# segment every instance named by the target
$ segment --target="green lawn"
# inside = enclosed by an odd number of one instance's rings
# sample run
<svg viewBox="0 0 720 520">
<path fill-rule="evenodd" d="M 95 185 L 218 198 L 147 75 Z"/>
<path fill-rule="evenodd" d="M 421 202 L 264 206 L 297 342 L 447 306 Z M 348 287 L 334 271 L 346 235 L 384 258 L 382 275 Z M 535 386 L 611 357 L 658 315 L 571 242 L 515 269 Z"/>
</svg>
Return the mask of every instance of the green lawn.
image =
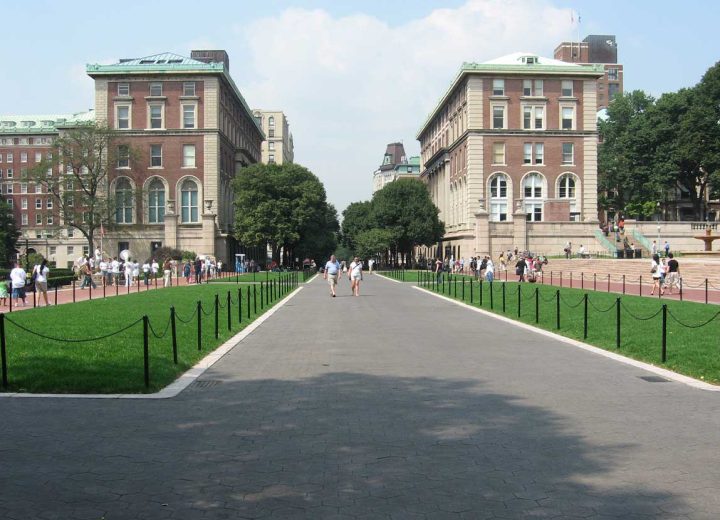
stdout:
<svg viewBox="0 0 720 520">
<path fill-rule="evenodd" d="M 265 296 L 261 299 L 259 286 L 230 287 L 211 285 L 170 288 L 123 296 L 34 309 L 5 315 L 9 391 L 65 393 L 138 393 L 155 391 L 167 385 L 215 348 L 234 335 L 285 296 L 282 292 L 272 297 L 269 306 Z M 96 338 L 121 329 L 141 318 L 145 313 L 152 327 L 158 335 L 166 334 L 159 340 L 150 332 L 149 349 L 150 388 L 146 388 L 144 382 L 143 343 L 143 327 L 141 322 L 114 336 L 89 342 L 75 343 L 42 338 L 21 329 L 12 322 L 52 338 L 73 339 Z M 171 332 L 168 328 L 171 304 L 175 306 L 178 319 L 176 323 L 178 354 L 178 365 L 173 363 Z M 199 300 L 208 314 L 202 316 L 202 350 L 198 352 L 196 307 Z M 214 299 L 217 293 L 223 308 L 219 310 L 219 338 L 215 339 Z M 231 332 L 227 326 L 227 292 L 231 295 Z M 242 322 L 238 323 L 238 291 L 242 291 Z M 248 308 L 248 290 L 251 298 Z"/>
<path fill-rule="evenodd" d="M 282 275 L 288 275 L 289 273 L 266 271 L 256 273 L 247 273 L 219 278 L 211 279 L 209 283 L 256 283 L 279 279 Z M 301 273 L 298 274 L 302 277 Z"/>
<path fill-rule="evenodd" d="M 515 282 L 494 282 L 491 308 L 490 284 L 472 281 L 472 303 L 470 277 L 454 277 L 451 283 L 447 282 L 436 289 L 434 284 L 424 286 L 480 308 L 482 286 L 482 308 L 545 329 L 615 352 L 713 383 L 720 384 L 720 313 L 717 306 L 693 302 L 665 301 L 644 297 L 607 293 Z M 661 363 L 662 327 L 662 304 L 667 304 L 667 325 L 666 330 L 667 362 Z M 621 297 L 620 315 L 621 339 L 620 348 L 616 348 L 616 300 Z M 584 304 L 583 297 L 588 293 L 588 336 L 584 340 Z M 560 291 L 560 329 L 556 328 L 557 311 L 556 292 Z M 405 272 L 405 282 L 417 282 L 417 272 Z M 537 289 L 539 318 L 536 324 L 535 295 Z M 518 286 L 520 290 L 520 316 L 518 319 Z M 505 294 L 505 313 L 502 308 L 503 285 Z M 699 326 L 708 321 L 707 325 Z"/>
</svg>

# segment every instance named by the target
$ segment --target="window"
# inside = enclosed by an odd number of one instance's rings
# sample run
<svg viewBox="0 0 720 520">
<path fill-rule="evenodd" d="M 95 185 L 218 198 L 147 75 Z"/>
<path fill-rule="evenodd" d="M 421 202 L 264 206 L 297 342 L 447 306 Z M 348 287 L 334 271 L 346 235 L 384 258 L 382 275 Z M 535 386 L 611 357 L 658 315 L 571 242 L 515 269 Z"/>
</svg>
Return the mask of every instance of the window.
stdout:
<svg viewBox="0 0 720 520">
<path fill-rule="evenodd" d="M 48 198 L 46 202 L 46 209 L 53 209 L 53 200 L 49 198 Z"/>
<path fill-rule="evenodd" d="M 526 176 L 523 182 L 523 192 L 525 200 L 525 205 L 526 219 L 529 221 L 542 221 L 543 205 L 543 182 L 542 177 L 538 174 L 534 173 Z"/>
<path fill-rule="evenodd" d="M 49 253 L 51 256 L 56 254 L 57 248 L 57 246 L 49 246 Z"/>
<path fill-rule="evenodd" d="M 82 247 L 83 251 L 83 256 L 89 256 L 90 251 L 89 250 L 89 245 L 85 245 Z"/>
<path fill-rule="evenodd" d="M 8 163 L 12 163 L 14 160 L 13 153 L 8 153 L 7 156 L 7 161 Z"/>
<path fill-rule="evenodd" d="M 50 226 L 54 224 L 54 220 L 52 215 L 48 215 L 46 219 L 47 225 Z"/>
<path fill-rule="evenodd" d="M 523 106 L 523 129 L 533 130 L 532 129 L 540 130 L 544 129 L 544 112 L 545 114 L 544 106 Z"/>
<path fill-rule="evenodd" d="M 154 83 L 150 83 L 150 96 L 162 96 L 162 83 L 156 82 L 152 82 Z"/>
<path fill-rule="evenodd" d="M 35 203 L 35 209 L 42 209 L 43 205 L 42 204 L 42 199 L 38 198 L 36 198 Z"/>
<path fill-rule="evenodd" d="M 562 164 L 569 165 L 574 164 L 574 143 L 562 143 Z"/>
<path fill-rule="evenodd" d="M 117 168 L 129 168 L 129 145 L 119 145 L 117 149 Z"/>
<path fill-rule="evenodd" d="M 148 192 L 148 205 L 149 213 L 148 215 L 149 223 L 154 224 L 160 224 L 164 222 L 165 202 L 165 187 L 161 180 L 156 178 L 150 184 Z"/>
<path fill-rule="evenodd" d="M 6 199 L 7 204 L 9 208 L 9 209 L 13 209 L 13 199 L 11 198 L 7 198 L 9 199 Z"/>
<path fill-rule="evenodd" d="M 268 149 L 274 151 L 275 149 L 275 143 L 274 141 L 270 141 L 268 144 Z"/>
<path fill-rule="evenodd" d="M 27 152 L 22 152 L 21 151 L 20 156 L 21 163 L 27 163 L 28 160 L 28 156 Z"/>
<path fill-rule="evenodd" d="M 534 159 L 535 164 L 543 164 L 544 162 L 544 144 L 542 143 L 535 143 L 535 161 Z"/>
<path fill-rule="evenodd" d="M 490 220 L 496 222 L 507 221 L 508 205 L 508 178 L 503 173 L 492 177 L 490 184 Z"/>
<path fill-rule="evenodd" d="M 124 178 L 120 178 L 117 182 L 115 188 L 116 218 L 116 223 L 121 224 L 131 224 L 133 221 L 133 203 L 132 188 L 128 179 Z"/>
<path fill-rule="evenodd" d="M 544 164 L 544 143 L 524 143 L 523 150 L 523 164 L 529 165 L 532 164 Z"/>
<path fill-rule="evenodd" d="M 130 105 L 117 105 L 116 108 L 116 129 L 130 129 Z"/>
<path fill-rule="evenodd" d="M 28 184 L 26 183 L 21 183 L 20 186 L 20 193 L 23 194 L 27 194 L 28 192 Z"/>
<path fill-rule="evenodd" d="M 523 80 L 523 96 L 543 96 L 543 80 Z"/>
<path fill-rule="evenodd" d="M 618 75 L 619 69 L 617 68 L 608 68 L 607 72 L 607 76 L 609 80 L 618 80 Z"/>
<path fill-rule="evenodd" d="M 42 160 L 42 155 L 40 152 L 36 152 L 35 154 L 34 161 L 36 163 L 40 163 Z"/>
<path fill-rule="evenodd" d="M 130 90 L 129 83 L 118 83 L 117 90 L 117 95 L 120 96 L 129 96 L 130 94 Z"/>
<path fill-rule="evenodd" d="M 575 180 L 573 176 L 569 174 L 564 174 L 560 179 L 558 183 L 558 198 L 575 198 Z"/>
<path fill-rule="evenodd" d="M 28 215 L 25 213 L 24 212 L 21 216 L 21 224 L 27 226 L 28 224 Z"/>
<path fill-rule="evenodd" d="M 154 104 L 149 106 L 150 128 L 153 129 L 163 129 L 163 105 L 158 104 Z"/>
<path fill-rule="evenodd" d="M 6 171 L 6 178 L 11 179 L 13 178 L 13 170 L 12 168 L 8 168 Z"/>
<path fill-rule="evenodd" d="M 497 96 L 504 96 L 505 92 L 505 86 L 504 79 L 493 79 L 493 82 L 492 95 Z"/>
<path fill-rule="evenodd" d="M 183 128 L 189 129 L 196 128 L 195 119 L 195 115 L 196 105 L 192 104 L 182 104 L 183 120 Z"/>
<path fill-rule="evenodd" d="M 505 163 L 505 143 L 493 143 L 493 151 L 492 162 L 493 164 L 504 165 Z"/>
<path fill-rule="evenodd" d="M 8 183 L 6 186 L 6 194 L 13 194 L 13 185 L 12 183 Z M 11 200 L 13 199 L 8 199 Z"/>
<path fill-rule="evenodd" d="M 615 97 L 617 96 L 620 91 L 620 87 L 619 84 L 615 83 L 610 83 L 608 86 L 608 99 L 611 100 Z"/>
<path fill-rule="evenodd" d="M 35 224 L 39 226 L 40 225 L 42 225 L 42 215 L 40 214 L 36 214 L 35 217 Z"/>
<path fill-rule="evenodd" d="M 69 255 L 73 255 L 74 253 L 74 246 L 67 246 L 67 254 Z"/>
<path fill-rule="evenodd" d="M 186 168 L 195 167 L 195 145 L 183 145 L 183 159 L 182 166 Z"/>
<path fill-rule="evenodd" d="M 492 129 L 505 129 L 505 107 L 496 105 L 492 107 L 493 125 Z"/>
<path fill-rule="evenodd" d="M 151 156 L 150 167 L 162 167 L 162 145 L 158 144 L 153 144 L 150 146 L 151 150 L 150 154 Z"/>
<path fill-rule="evenodd" d="M 182 183 L 181 190 L 181 221 L 184 223 L 193 223 L 199 221 L 198 204 L 198 188 L 196 183 L 192 179 L 187 179 Z"/>
<path fill-rule="evenodd" d="M 561 83 L 561 96 L 566 97 L 572 97 L 573 95 L 573 81 L 571 80 L 563 80 Z"/>
<path fill-rule="evenodd" d="M 27 198 L 22 198 L 21 201 L 21 209 L 23 210 L 27 210 L 28 208 L 28 202 Z"/>
<path fill-rule="evenodd" d="M 270 116 L 268 122 L 268 123 L 270 127 L 274 127 L 275 125 L 275 120 L 274 116 Z"/>
<path fill-rule="evenodd" d="M 74 236 L 74 228 L 68 228 L 67 231 L 67 237 L 69 238 L 73 238 Z M 69 253 L 71 252 L 69 251 L 68 251 Z"/>
<path fill-rule="evenodd" d="M 184 82 L 183 85 L 183 96 L 195 96 L 196 94 L 196 87 L 195 82 Z"/>
<path fill-rule="evenodd" d="M 275 163 L 275 155 L 273 154 L 269 154 L 269 158 L 268 159 L 269 163 Z"/>
<path fill-rule="evenodd" d="M 575 111 L 573 107 L 562 107 L 561 112 L 561 128 L 564 130 L 574 130 L 574 113 Z"/>
<path fill-rule="evenodd" d="M 270 128 L 268 132 L 268 137 L 272 137 L 271 138 L 275 136 L 275 132 L 274 128 Z"/>
</svg>

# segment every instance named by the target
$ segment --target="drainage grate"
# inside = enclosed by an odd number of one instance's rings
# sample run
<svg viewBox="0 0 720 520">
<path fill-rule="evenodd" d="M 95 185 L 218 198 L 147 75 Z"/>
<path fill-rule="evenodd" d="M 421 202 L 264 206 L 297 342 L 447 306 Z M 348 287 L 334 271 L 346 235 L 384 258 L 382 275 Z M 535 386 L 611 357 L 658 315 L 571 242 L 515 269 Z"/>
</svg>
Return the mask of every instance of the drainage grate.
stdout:
<svg viewBox="0 0 720 520">
<path fill-rule="evenodd" d="M 671 382 L 671 381 L 667 379 L 660 376 L 639 376 L 639 378 L 647 382 L 656 383 L 666 383 Z"/>
<path fill-rule="evenodd" d="M 216 380 L 197 380 L 190 385 L 189 389 L 202 389 L 211 388 L 219 385 L 224 381 Z"/>
</svg>

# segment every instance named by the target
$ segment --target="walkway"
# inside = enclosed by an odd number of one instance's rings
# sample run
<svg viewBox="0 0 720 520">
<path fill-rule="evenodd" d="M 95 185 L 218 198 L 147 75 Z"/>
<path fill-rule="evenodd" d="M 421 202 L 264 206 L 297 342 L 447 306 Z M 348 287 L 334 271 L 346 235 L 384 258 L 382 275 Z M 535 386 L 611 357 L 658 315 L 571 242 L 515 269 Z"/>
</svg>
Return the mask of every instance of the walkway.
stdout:
<svg viewBox="0 0 720 520">
<path fill-rule="evenodd" d="M 720 394 L 690 388 L 676 382 L 650 383 L 640 378 L 648 373 L 462 308 L 413 288 L 367 275 L 362 298 L 350 297 L 346 280 L 340 287 L 341 296 L 332 300 L 318 277 L 176 399 L 161 400 L 0 399 L 0 519 L 84 519 L 359 518 L 716 518 L 720 507 Z"/>
</svg>

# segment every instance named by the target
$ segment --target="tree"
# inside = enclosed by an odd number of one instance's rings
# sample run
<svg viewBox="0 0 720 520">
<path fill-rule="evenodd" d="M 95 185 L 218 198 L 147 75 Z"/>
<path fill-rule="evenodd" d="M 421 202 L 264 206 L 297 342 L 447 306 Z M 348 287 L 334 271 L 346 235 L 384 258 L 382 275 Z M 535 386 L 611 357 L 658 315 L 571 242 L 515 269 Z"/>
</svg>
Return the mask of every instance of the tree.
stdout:
<svg viewBox="0 0 720 520">
<path fill-rule="evenodd" d="M 234 235 L 241 243 L 251 246 L 271 246 L 273 261 L 281 263 L 280 251 L 284 250 L 288 259 L 296 254 L 326 251 L 331 252 L 335 246 L 334 236 L 338 228 L 336 211 L 327 201 L 323 185 L 313 173 L 298 164 L 289 163 L 281 165 L 256 164 L 242 169 L 233 182 L 236 208 Z"/>
<path fill-rule="evenodd" d="M 0 262 L 2 266 L 10 267 L 16 258 L 16 246 L 20 233 L 17 228 L 12 209 L 4 200 L 0 200 Z"/>
<path fill-rule="evenodd" d="M 32 180 L 43 188 L 53 200 L 55 209 L 64 226 L 75 228 L 87 239 L 89 250 L 93 250 L 95 237 L 101 226 L 112 226 L 114 213 L 117 201 L 109 193 L 109 172 L 117 163 L 118 159 L 130 163 L 133 153 L 129 146 L 117 144 L 118 132 L 96 123 L 82 123 L 62 133 L 54 140 L 52 154 L 48 154 L 31 172 Z M 135 193 L 126 193 L 122 196 L 130 199 L 122 201 L 132 204 Z"/>
<path fill-rule="evenodd" d="M 374 257 L 380 254 L 384 254 L 392 248 L 393 244 L 393 233 L 391 230 L 376 228 L 365 230 L 359 233 L 355 239 L 355 246 L 354 250 L 356 255 L 362 258 L 367 258 Z"/>
<path fill-rule="evenodd" d="M 356 240 L 358 235 L 362 232 L 374 228 L 374 223 L 372 217 L 372 203 L 368 201 L 350 203 L 343 212 L 342 233 L 342 244 L 353 252 L 357 245 Z"/>
<path fill-rule="evenodd" d="M 390 232 L 390 242 L 393 253 L 404 254 L 406 259 L 412 258 L 412 252 L 414 247 L 422 245 L 429 246 L 441 240 L 445 232 L 444 225 L 438 218 L 439 211 L 432 201 L 426 186 L 414 179 L 400 179 L 389 184 L 374 194 L 372 201 L 372 218 L 377 228 Z"/>
</svg>

